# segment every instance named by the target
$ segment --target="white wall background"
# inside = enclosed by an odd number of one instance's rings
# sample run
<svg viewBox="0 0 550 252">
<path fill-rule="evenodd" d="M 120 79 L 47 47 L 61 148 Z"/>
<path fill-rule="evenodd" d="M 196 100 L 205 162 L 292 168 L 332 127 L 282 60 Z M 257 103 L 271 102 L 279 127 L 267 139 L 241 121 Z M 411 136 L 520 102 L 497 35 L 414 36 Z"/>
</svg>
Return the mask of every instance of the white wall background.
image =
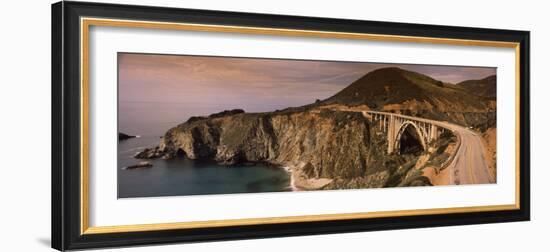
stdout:
<svg viewBox="0 0 550 252">
<path fill-rule="evenodd" d="M 547 58 L 550 54 L 550 28 L 547 24 L 549 20 L 545 1 L 472 1 L 468 0 L 452 1 L 353 1 L 349 0 L 329 1 L 284 0 L 270 1 L 254 1 L 238 0 L 224 1 L 202 0 L 120 0 L 116 2 L 176 6 L 191 8 L 311 16 L 467 26 L 531 30 L 532 144 L 532 221 L 528 222 L 360 233 L 253 240 L 108 249 L 118 251 L 293 251 L 297 250 L 334 251 L 352 250 L 419 251 L 544 251 L 548 249 L 547 235 L 550 224 L 550 202 L 547 195 L 550 190 L 550 170 L 544 161 L 550 136 L 546 131 L 546 126 L 550 119 L 541 117 L 548 114 L 550 87 L 550 77 L 547 73 Z M 0 158 L 0 251 L 49 251 L 50 229 L 50 26 L 50 1 L 46 0 L 6 1 L 0 10 L 0 70 Z"/>
</svg>

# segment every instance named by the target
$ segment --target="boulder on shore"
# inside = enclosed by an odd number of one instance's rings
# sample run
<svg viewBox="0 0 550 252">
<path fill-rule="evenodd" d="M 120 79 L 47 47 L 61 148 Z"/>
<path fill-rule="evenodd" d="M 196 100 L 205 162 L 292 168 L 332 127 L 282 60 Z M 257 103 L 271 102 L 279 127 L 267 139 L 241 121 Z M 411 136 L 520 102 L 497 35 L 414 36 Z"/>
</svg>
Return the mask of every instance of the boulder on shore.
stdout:
<svg viewBox="0 0 550 252">
<path fill-rule="evenodd" d="M 145 161 L 141 161 L 143 162 L 140 162 L 134 165 L 132 165 L 125 167 L 125 169 L 129 169 L 144 168 L 148 168 L 153 166 L 151 162 Z"/>
<path fill-rule="evenodd" d="M 134 155 L 134 158 L 141 159 L 151 159 L 163 157 L 168 154 L 164 152 L 157 146 L 153 148 L 146 148 L 142 151 Z"/>
</svg>

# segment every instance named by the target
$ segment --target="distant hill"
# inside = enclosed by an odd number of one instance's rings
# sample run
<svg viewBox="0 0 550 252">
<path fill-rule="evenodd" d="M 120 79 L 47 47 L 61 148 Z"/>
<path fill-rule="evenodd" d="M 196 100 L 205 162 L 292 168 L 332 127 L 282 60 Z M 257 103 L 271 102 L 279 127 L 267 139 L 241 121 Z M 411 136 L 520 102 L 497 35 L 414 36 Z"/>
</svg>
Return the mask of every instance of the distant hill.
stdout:
<svg viewBox="0 0 550 252">
<path fill-rule="evenodd" d="M 490 98 L 496 98 L 496 75 L 492 75 L 492 76 L 477 80 L 469 80 L 458 83 L 457 86 L 464 88 L 464 89 L 473 94 Z"/>
<path fill-rule="evenodd" d="M 354 82 L 333 96 L 324 101 L 323 104 L 330 104 L 334 103 L 350 105 L 359 105 L 364 104 L 374 110 L 380 110 L 384 111 L 393 110 L 426 110 L 442 112 L 482 112 L 488 110 L 488 100 L 472 95 L 463 88 L 437 80 L 425 75 L 395 67 L 383 68 L 372 71 Z"/>
</svg>

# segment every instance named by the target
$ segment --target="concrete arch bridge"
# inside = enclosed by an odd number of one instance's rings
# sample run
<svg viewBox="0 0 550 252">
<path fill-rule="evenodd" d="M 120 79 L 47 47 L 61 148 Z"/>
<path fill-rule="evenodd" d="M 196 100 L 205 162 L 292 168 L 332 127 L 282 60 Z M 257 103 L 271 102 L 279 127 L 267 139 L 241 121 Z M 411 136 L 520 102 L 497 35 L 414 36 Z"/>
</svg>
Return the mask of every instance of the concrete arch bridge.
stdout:
<svg viewBox="0 0 550 252">
<path fill-rule="evenodd" d="M 495 183 L 496 179 L 488 170 L 488 162 L 485 158 L 485 149 L 481 135 L 469 128 L 443 121 L 432 120 L 423 118 L 403 115 L 394 113 L 375 111 L 362 111 L 350 110 L 360 112 L 386 134 L 388 144 L 387 149 L 388 153 L 400 154 L 402 139 L 406 131 L 411 131 L 415 132 L 423 149 L 427 150 L 429 143 L 438 139 L 444 131 L 450 131 L 457 137 L 458 141 L 457 149 L 445 164 L 450 171 L 450 184 L 476 184 Z"/>
<path fill-rule="evenodd" d="M 373 111 L 363 111 L 363 115 L 368 118 L 373 122 L 378 124 L 377 127 L 387 135 L 388 146 L 387 151 L 389 153 L 400 153 L 400 149 L 401 140 L 407 130 L 413 130 L 418 137 L 419 142 L 424 150 L 427 150 L 429 143 L 438 139 L 439 137 L 445 130 L 452 131 L 452 130 L 430 120 L 417 117 L 407 116 L 399 114 Z"/>
</svg>

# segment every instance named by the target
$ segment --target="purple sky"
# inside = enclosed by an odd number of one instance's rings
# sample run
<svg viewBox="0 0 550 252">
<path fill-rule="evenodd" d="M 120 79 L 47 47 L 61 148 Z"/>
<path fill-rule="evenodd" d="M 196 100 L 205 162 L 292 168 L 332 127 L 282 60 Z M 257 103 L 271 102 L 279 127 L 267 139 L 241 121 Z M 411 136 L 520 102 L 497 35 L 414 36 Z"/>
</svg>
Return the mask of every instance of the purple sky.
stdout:
<svg viewBox="0 0 550 252">
<path fill-rule="evenodd" d="M 241 58 L 142 54 L 119 53 L 119 103 L 149 103 L 178 104 L 192 111 L 195 107 L 215 105 L 216 107 L 233 108 L 242 108 L 249 112 L 266 111 L 311 103 L 318 99 L 328 98 L 368 72 L 383 67 L 394 66 L 428 75 L 436 79 L 452 83 L 470 79 L 479 79 L 495 74 L 496 68 L 459 67 L 420 65 L 364 63 L 317 61 L 260 59 Z"/>
</svg>

